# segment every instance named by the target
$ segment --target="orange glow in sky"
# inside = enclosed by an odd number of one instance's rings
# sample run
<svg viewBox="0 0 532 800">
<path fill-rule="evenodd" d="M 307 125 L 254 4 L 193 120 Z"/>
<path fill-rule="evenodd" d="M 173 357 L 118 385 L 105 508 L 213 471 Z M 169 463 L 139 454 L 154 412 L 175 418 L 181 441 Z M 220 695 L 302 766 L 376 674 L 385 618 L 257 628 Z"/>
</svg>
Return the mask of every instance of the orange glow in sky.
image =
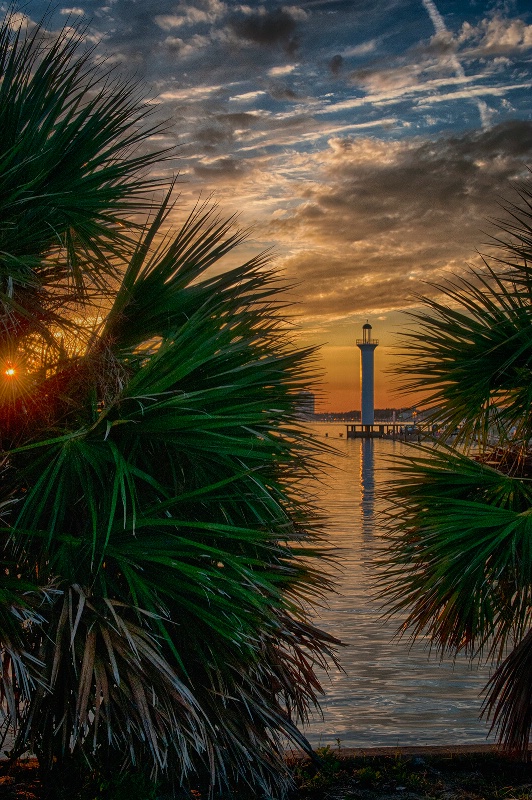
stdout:
<svg viewBox="0 0 532 800">
<path fill-rule="evenodd" d="M 372 337 L 380 342 L 374 353 L 374 408 L 398 408 L 409 407 L 419 402 L 422 398 L 400 391 L 400 377 L 397 373 L 397 368 L 405 348 L 401 343 L 401 334 L 413 328 L 403 313 L 389 312 L 384 314 L 366 315 L 356 315 L 333 324 L 318 326 L 308 333 L 302 330 L 302 343 L 306 346 L 319 346 L 319 363 L 323 376 L 320 389 L 316 393 L 316 412 L 345 412 L 360 409 L 361 381 L 361 353 L 355 342 L 362 337 L 362 325 L 368 320 L 372 326 Z"/>
<path fill-rule="evenodd" d="M 342 346 L 323 346 L 322 355 L 325 372 L 323 399 L 319 398 L 317 404 L 319 411 L 336 411 L 343 412 L 353 410 L 360 410 L 361 383 L 360 378 L 360 352 L 354 343 Z M 396 388 L 396 378 L 391 372 L 394 365 L 393 349 L 381 343 L 375 351 L 375 376 L 374 395 L 376 408 L 399 407 L 408 405 L 410 401 L 400 395 Z"/>
</svg>

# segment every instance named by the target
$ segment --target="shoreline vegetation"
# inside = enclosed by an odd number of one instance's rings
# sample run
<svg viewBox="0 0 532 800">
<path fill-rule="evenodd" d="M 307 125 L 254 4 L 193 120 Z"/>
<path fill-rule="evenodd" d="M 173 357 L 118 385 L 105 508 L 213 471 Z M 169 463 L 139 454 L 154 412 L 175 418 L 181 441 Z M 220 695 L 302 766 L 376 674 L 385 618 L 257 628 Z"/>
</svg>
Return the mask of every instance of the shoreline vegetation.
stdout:
<svg viewBox="0 0 532 800">
<path fill-rule="evenodd" d="M 532 765 L 495 745 L 423 746 L 365 748 L 343 748 L 339 742 L 334 746 L 321 747 L 316 751 L 321 760 L 321 765 L 314 765 L 304 755 L 294 760 L 293 766 L 297 789 L 289 800 L 391 800 L 396 797 L 405 800 L 530 800 L 532 796 Z"/>
<path fill-rule="evenodd" d="M 418 746 L 359 748 L 343 747 L 340 740 L 315 750 L 316 761 L 301 751 L 286 751 L 286 761 L 297 786 L 289 795 L 289 800 L 425 800 L 530 800 L 532 796 L 532 763 L 516 757 L 496 745 Z M 0 765 L 0 800 L 40 800 L 44 798 L 35 759 Z M 120 779 L 112 786 L 99 785 L 96 795 L 94 784 L 87 793 L 82 787 L 63 795 L 56 795 L 59 800 L 96 800 L 136 798 L 141 794 L 131 794 L 131 784 L 125 775 L 120 788 Z M 143 800 L 207 800 L 209 792 L 200 788 L 185 791 L 159 784 L 143 794 Z M 254 800 L 248 789 L 240 793 L 219 795 L 219 800 Z"/>
</svg>

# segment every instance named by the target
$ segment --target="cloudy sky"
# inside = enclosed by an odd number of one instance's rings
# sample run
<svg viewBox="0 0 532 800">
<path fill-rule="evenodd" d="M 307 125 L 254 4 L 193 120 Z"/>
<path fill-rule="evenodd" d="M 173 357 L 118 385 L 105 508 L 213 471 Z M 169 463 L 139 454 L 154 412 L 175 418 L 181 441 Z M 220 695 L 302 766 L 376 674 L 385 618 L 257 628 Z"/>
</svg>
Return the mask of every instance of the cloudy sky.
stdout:
<svg viewBox="0 0 532 800">
<path fill-rule="evenodd" d="M 359 407 L 358 352 L 354 342 L 368 318 L 376 338 L 377 406 L 402 404 L 386 373 L 394 359 L 392 347 L 396 333 L 406 323 L 401 311 L 414 305 L 413 293 L 434 291 L 423 284 L 462 270 L 486 242 L 501 198 L 512 198 L 512 185 L 524 178 L 532 161 L 532 9 L 521 0 L 309 0 L 300 3 L 206 0 L 82 0 L 71 6 L 56 5 L 49 27 L 79 20 L 88 23 L 88 35 L 113 64 L 143 80 L 160 116 L 170 120 L 166 142 L 179 146 L 173 168 L 180 173 L 183 215 L 200 195 L 213 194 L 223 212 L 240 214 L 240 224 L 254 228 L 248 249 L 255 252 L 274 245 L 279 267 L 293 284 L 301 344 L 321 344 L 326 391 L 321 410 L 347 410 Z M 28 0 L 22 10 L 34 20 L 46 11 L 49 1 Z"/>
</svg>

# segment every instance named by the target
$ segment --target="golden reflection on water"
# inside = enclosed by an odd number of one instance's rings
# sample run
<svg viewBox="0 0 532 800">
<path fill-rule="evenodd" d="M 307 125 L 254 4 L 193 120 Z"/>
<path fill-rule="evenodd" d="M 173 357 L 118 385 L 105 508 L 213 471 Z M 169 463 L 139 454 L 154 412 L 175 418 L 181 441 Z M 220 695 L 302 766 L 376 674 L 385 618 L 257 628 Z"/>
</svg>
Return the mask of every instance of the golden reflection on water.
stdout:
<svg viewBox="0 0 532 800">
<path fill-rule="evenodd" d="M 388 477 L 387 464 L 394 453 L 404 452 L 405 444 L 388 440 L 345 440 L 345 425 L 319 422 L 311 427 L 317 436 L 328 434 L 328 442 L 338 448 L 338 455 L 330 457 L 331 466 L 325 484 L 317 484 L 315 491 L 318 503 L 328 516 L 327 532 L 330 544 L 338 549 L 340 570 L 333 580 L 339 592 L 330 597 L 329 605 L 320 612 L 317 623 L 347 644 L 339 655 L 345 673 L 335 670 L 323 678 L 326 695 L 322 704 L 324 719 L 316 717 L 305 731 L 312 744 L 334 744 L 338 737 L 345 746 L 377 746 L 384 745 L 485 743 L 489 727 L 478 719 L 481 702 L 480 692 L 488 677 L 488 667 L 470 666 L 466 659 L 440 661 L 438 657 L 429 658 L 426 643 L 393 639 L 399 622 L 382 622 L 379 602 L 373 596 L 375 557 L 382 544 L 383 510 L 382 491 Z"/>
</svg>

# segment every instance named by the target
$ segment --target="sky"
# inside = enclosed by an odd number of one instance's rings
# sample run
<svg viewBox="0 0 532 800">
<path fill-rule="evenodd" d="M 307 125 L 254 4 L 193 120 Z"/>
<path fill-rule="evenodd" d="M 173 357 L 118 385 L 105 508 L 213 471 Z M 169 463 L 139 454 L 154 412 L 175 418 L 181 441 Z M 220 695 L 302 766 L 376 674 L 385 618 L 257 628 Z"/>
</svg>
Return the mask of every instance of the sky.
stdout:
<svg viewBox="0 0 532 800">
<path fill-rule="evenodd" d="M 277 266 L 290 285 L 299 345 L 319 345 L 323 384 L 317 410 L 342 411 L 360 408 L 359 353 L 355 343 L 367 319 L 379 344 L 375 352 L 376 407 L 407 405 L 411 400 L 400 395 L 390 371 L 397 362 L 397 333 L 413 326 L 403 312 L 416 307 L 418 294 L 434 296 L 438 290 L 429 285 L 464 271 L 479 251 L 488 252 L 494 219 L 502 216 L 500 201 L 515 199 L 515 187 L 532 166 L 532 10 L 528 2 L 465 0 L 308 0 L 299 3 L 181 0 L 81 0 L 74 5 L 54 5 L 46 24 L 51 30 L 77 21 L 87 25 L 86 37 L 117 69 L 142 81 L 156 116 L 168 120 L 167 132 L 156 144 L 178 147 L 170 168 L 179 173 L 181 195 L 175 219 L 184 218 L 199 198 L 213 197 L 223 215 L 238 213 L 240 226 L 253 229 L 240 260 L 273 246 Z M 48 1 L 30 0 L 19 7 L 32 23 L 49 9 Z"/>
</svg>

